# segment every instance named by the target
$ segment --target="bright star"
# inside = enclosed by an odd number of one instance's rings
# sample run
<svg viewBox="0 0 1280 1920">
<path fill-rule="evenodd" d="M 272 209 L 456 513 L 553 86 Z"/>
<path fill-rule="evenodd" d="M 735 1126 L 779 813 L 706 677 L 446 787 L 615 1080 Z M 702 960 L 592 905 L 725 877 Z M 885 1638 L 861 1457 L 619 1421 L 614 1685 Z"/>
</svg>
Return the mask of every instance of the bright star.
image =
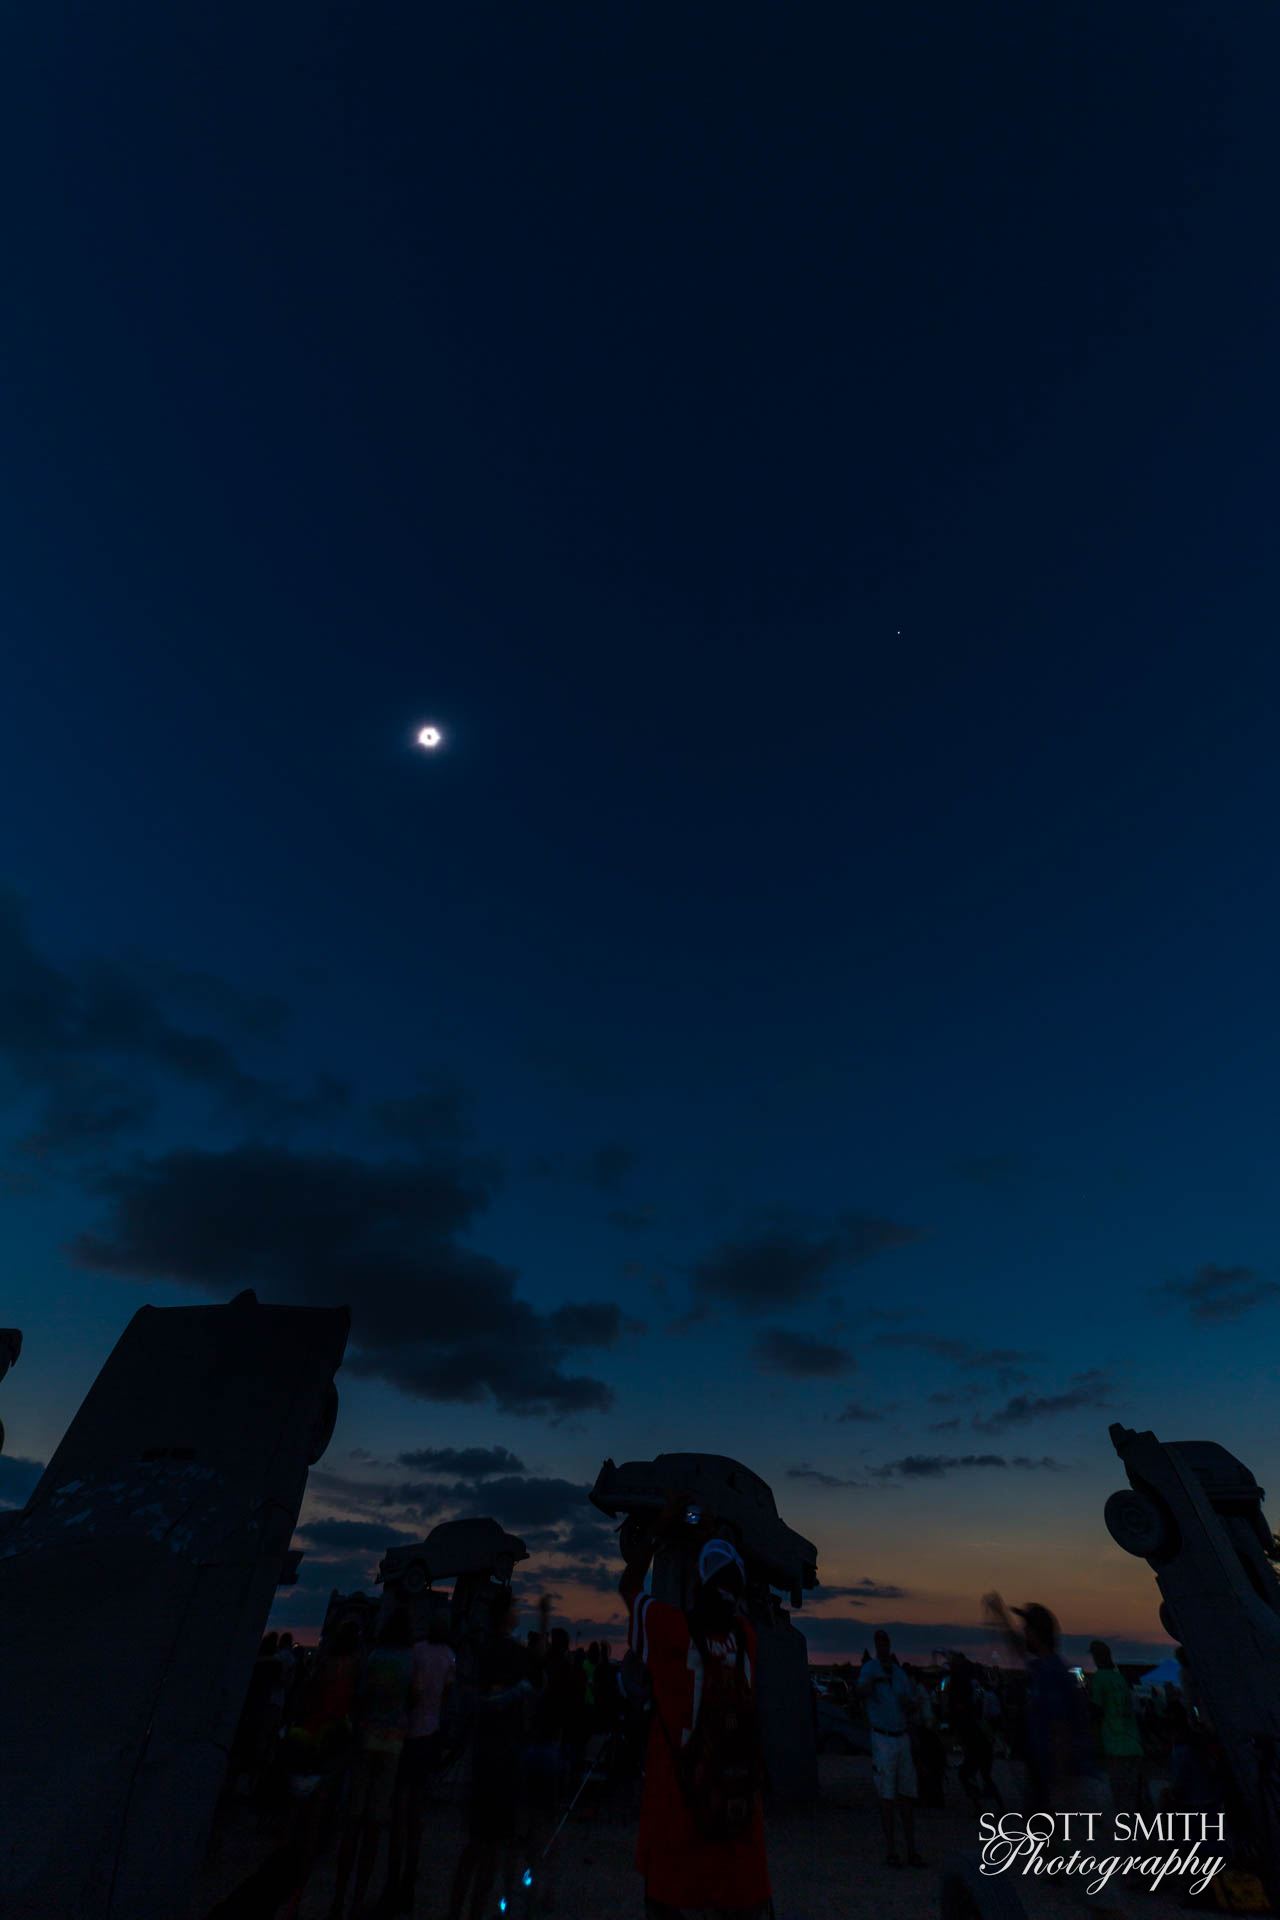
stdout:
<svg viewBox="0 0 1280 1920">
<path fill-rule="evenodd" d="M 435 750 L 442 744 L 443 736 L 439 728 L 433 725 L 428 725 L 421 728 L 417 735 L 417 745 L 426 750 Z"/>
</svg>

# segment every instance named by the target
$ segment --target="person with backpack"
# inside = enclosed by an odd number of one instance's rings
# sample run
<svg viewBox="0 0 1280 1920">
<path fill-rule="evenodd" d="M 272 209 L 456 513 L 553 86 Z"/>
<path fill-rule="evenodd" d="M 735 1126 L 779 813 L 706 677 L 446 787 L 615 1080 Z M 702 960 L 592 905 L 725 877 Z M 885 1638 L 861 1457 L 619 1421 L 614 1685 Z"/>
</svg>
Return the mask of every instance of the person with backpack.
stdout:
<svg viewBox="0 0 1280 1920">
<path fill-rule="evenodd" d="M 618 1588 L 630 1611 L 630 1652 L 647 1670 L 651 1691 L 651 1721 L 636 1861 L 643 1878 L 646 1920 L 770 1920 L 773 1915 L 762 1808 L 763 1771 L 756 1704 L 757 1634 L 742 1610 L 746 1586 L 745 1564 L 731 1542 L 705 1539 L 698 1556 L 696 1593 L 688 1612 L 643 1592 L 658 1535 L 672 1524 L 684 1501 L 670 1501 L 655 1532 L 629 1521 L 621 1539 L 627 1564 Z"/>
</svg>

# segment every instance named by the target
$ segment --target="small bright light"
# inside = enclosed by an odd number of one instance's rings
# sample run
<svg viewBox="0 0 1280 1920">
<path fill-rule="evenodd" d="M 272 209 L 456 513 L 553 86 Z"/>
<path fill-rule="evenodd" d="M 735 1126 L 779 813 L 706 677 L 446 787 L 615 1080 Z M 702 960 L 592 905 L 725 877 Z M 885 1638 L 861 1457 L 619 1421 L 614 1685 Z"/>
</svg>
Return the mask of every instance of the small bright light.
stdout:
<svg viewBox="0 0 1280 1920">
<path fill-rule="evenodd" d="M 439 747 L 442 743 L 443 736 L 439 728 L 433 725 L 428 725 L 421 728 L 417 735 L 417 743 L 422 749 L 433 750 Z"/>
<path fill-rule="evenodd" d="M 524 1873 L 522 1883 L 524 1887 L 528 1888 L 532 1886 L 533 1882 L 533 1877 L 531 1871 L 526 1869 Z"/>
</svg>

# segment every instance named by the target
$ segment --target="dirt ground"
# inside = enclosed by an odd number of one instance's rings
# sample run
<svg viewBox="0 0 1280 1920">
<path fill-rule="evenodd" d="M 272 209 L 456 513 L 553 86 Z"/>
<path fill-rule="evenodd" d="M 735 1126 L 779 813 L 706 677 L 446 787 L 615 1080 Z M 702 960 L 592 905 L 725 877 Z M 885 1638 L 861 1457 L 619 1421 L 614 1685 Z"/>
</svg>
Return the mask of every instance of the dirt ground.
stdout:
<svg viewBox="0 0 1280 1920">
<path fill-rule="evenodd" d="M 939 1911 L 939 1867 L 951 1856 L 977 1851 L 977 1824 L 952 1780 L 948 1782 L 948 1810 L 918 1814 L 917 1843 L 929 1866 L 914 1870 L 886 1868 L 868 1758 L 822 1757 L 822 1796 L 814 1806 L 777 1811 L 769 1822 L 769 1852 L 778 1920 L 931 1920 Z M 537 1902 L 526 1911 L 537 1920 L 545 1913 L 559 1920 L 642 1920 L 641 1888 L 633 1863 L 638 1793 L 610 1787 L 588 1790 L 537 1876 Z M 455 1783 L 434 1803 L 425 1841 L 414 1920 L 445 1920 L 450 1882 L 462 1841 L 461 1788 Z M 203 1920 L 266 1851 L 269 1841 L 248 1811 L 236 1814 L 203 1877 L 192 1920 Z M 1015 1890 L 1029 1920 L 1066 1920 L 1084 1909 L 1061 1882 L 1005 1877 L 991 1885 Z M 1158 1920 L 1186 1911 L 1185 1895 L 1130 1886 L 1122 1911 Z M 299 1920 L 326 1920 L 333 1895 L 333 1849 L 320 1860 Z M 996 1769 L 1011 1804 L 1016 1804 L 1016 1782 Z M 516 1899 L 508 1909 L 512 1920 L 525 1920 L 526 1910 Z M 492 1909 L 499 1920 L 496 1889 Z"/>
</svg>

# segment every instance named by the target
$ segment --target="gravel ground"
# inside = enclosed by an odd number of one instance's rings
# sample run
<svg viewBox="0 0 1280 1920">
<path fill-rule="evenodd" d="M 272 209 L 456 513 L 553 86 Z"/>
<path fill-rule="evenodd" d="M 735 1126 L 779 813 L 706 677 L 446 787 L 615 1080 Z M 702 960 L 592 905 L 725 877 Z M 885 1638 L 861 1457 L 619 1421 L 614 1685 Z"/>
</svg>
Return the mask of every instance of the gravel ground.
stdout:
<svg viewBox="0 0 1280 1920">
<path fill-rule="evenodd" d="M 950 1782 L 948 1811 L 918 1814 L 917 1845 L 929 1864 L 924 1870 L 886 1868 L 868 1758 L 822 1757 L 822 1798 L 813 1806 L 776 1812 L 769 1824 L 770 1862 L 778 1920 L 931 1920 L 938 1912 L 938 1867 L 952 1855 L 977 1851 L 977 1823 Z M 548 1872 L 538 1874 L 540 1902 L 531 1911 L 564 1920 L 642 1920 L 641 1886 L 633 1864 L 637 1795 L 613 1788 L 589 1790 L 553 1850 Z M 457 1790 L 434 1805 L 425 1840 L 415 1920 L 445 1920 L 450 1881 L 463 1836 Z M 236 1814 L 206 1870 L 192 1916 L 201 1920 L 251 1869 L 270 1844 L 247 1813 Z M 1062 1883 L 1020 1878 L 1015 1884 L 1029 1920 L 1065 1920 L 1083 1910 Z M 1132 1885 L 1123 1911 L 1160 1920 L 1185 1910 L 1181 1897 Z M 319 1862 L 299 1920 L 326 1920 L 333 1893 L 333 1851 Z M 1014 1805 L 1016 1782 L 996 1774 Z M 526 1920 L 519 1906 L 512 1907 L 512 1920 Z"/>
</svg>

